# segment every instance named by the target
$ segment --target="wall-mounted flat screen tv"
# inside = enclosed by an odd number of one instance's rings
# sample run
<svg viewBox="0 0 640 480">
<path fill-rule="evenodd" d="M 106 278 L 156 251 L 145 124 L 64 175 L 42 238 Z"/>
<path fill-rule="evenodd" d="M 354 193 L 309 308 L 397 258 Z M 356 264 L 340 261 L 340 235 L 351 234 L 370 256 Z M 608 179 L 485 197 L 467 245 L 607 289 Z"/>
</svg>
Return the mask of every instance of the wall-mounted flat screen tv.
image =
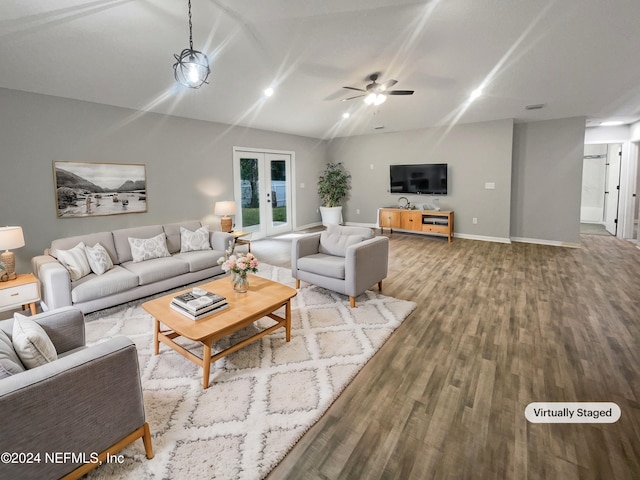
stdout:
<svg viewBox="0 0 640 480">
<path fill-rule="evenodd" d="M 390 193 L 442 195 L 447 195 L 448 185 L 448 164 L 409 164 L 407 165 L 390 165 Z"/>
</svg>

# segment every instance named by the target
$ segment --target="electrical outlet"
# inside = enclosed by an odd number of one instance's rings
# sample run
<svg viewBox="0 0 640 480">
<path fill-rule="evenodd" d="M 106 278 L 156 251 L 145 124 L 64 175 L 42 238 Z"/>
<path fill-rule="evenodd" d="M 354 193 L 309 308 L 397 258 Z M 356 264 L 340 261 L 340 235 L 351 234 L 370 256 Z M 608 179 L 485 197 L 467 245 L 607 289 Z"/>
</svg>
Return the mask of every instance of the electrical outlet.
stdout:
<svg viewBox="0 0 640 480">
<path fill-rule="evenodd" d="M 360 214 L 360 209 L 356 209 L 356 214 Z"/>
<path fill-rule="evenodd" d="M 472 223 L 474 224 L 478 224 L 478 218 L 474 217 L 473 216 Z"/>
</svg>

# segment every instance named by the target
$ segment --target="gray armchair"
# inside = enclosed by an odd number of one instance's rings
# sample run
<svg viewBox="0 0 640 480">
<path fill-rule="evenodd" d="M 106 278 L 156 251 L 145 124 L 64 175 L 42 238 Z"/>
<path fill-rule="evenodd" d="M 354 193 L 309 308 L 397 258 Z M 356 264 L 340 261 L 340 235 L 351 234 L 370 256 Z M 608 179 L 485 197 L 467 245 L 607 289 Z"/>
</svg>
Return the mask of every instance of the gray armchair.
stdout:
<svg viewBox="0 0 640 480">
<path fill-rule="evenodd" d="M 387 276 L 388 256 L 388 238 L 383 236 L 375 237 L 372 229 L 360 227 L 350 227 L 335 225 L 329 225 L 326 231 L 294 239 L 292 246 L 292 256 L 291 260 L 292 274 L 296 281 L 296 288 L 300 287 L 300 280 L 349 296 L 351 307 L 355 307 L 356 297 L 376 283 L 381 291 L 382 281 Z"/>
<path fill-rule="evenodd" d="M 136 346 L 127 337 L 117 337 L 90 347 L 85 347 L 84 317 L 81 311 L 72 306 L 30 317 L 43 328 L 56 348 L 58 360 L 0 379 L 0 409 L 3 419 L 0 429 L 0 452 L 14 453 L 21 462 L 0 462 L 0 479 L 78 478 L 105 461 L 107 454 L 112 455 L 139 438 L 143 439 L 146 457 L 153 458 L 150 432 L 145 417 Z M 0 327 L 11 338 L 13 319 L 0 321 Z"/>
</svg>

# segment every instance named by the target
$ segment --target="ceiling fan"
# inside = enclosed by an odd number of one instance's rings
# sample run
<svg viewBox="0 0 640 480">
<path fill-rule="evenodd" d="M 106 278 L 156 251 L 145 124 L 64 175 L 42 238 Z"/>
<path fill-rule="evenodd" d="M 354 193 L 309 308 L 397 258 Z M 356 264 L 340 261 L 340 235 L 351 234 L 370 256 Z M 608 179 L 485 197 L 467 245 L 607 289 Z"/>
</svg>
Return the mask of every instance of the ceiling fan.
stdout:
<svg viewBox="0 0 640 480">
<path fill-rule="evenodd" d="M 363 89 L 346 86 L 342 88 L 358 91 L 364 93 L 343 99 L 342 101 L 346 101 L 361 97 L 365 97 L 364 102 L 369 105 L 379 105 L 386 101 L 386 95 L 411 95 L 415 92 L 412 90 L 388 90 L 398 82 L 397 80 L 391 79 L 381 83 L 377 82 L 379 75 L 378 73 L 373 73 L 367 78 L 372 82 Z"/>
</svg>

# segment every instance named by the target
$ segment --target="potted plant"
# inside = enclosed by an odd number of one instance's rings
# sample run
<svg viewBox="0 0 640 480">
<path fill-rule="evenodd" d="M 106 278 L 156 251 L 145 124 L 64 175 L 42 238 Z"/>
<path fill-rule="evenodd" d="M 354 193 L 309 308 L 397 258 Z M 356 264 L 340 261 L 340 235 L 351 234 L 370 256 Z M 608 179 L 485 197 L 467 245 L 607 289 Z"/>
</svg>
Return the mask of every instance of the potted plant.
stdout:
<svg viewBox="0 0 640 480">
<path fill-rule="evenodd" d="M 320 209 L 323 225 L 338 224 L 342 224 L 342 207 L 341 202 L 348 194 L 351 187 L 350 182 L 351 176 L 344 168 L 341 162 L 336 163 L 328 163 L 325 169 L 320 176 L 318 182 L 318 193 L 322 202 Z"/>
</svg>

